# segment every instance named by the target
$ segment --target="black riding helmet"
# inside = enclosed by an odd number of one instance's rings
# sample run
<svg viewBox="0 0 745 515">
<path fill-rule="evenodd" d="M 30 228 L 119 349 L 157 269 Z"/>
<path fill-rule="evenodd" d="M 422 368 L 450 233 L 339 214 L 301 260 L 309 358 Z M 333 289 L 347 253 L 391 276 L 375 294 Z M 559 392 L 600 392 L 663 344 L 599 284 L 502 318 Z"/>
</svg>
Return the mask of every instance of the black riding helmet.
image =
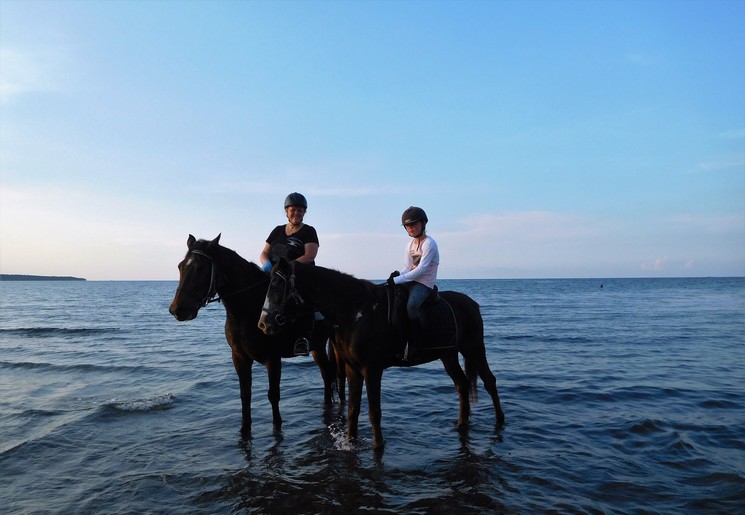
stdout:
<svg viewBox="0 0 745 515">
<path fill-rule="evenodd" d="M 418 207 L 411 206 L 404 211 L 402 215 L 402 225 L 404 226 L 412 224 L 420 220 L 425 226 L 428 221 L 427 215 L 423 209 Z"/>
<path fill-rule="evenodd" d="M 284 208 L 292 206 L 298 206 L 303 208 L 307 210 L 308 205 L 305 197 L 301 194 L 297 192 L 294 192 L 289 194 L 286 198 L 284 202 Z"/>
</svg>

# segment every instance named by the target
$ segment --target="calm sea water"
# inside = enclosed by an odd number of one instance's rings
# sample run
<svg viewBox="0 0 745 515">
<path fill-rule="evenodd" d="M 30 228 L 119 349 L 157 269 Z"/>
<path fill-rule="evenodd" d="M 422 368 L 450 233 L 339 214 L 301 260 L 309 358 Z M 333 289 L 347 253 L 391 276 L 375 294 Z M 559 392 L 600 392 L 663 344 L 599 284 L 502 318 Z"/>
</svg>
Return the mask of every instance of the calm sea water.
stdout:
<svg viewBox="0 0 745 515">
<path fill-rule="evenodd" d="M 388 369 L 383 378 L 383 428 L 387 446 L 382 457 L 373 453 L 368 417 L 360 416 L 361 441 L 352 447 L 344 441 L 345 406 L 324 409 L 322 382 L 311 357 L 284 360 L 281 407 L 285 422 L 281 431 L 273 432 L 263 367 L 254 367 L 253 437 L 244 443 L 239 439 L 240 409 L 237 381 L 223 333 L 224 311 L 220 304 L 209 305 L 193 322 L 179 323 L 167 312 L 176 282 L 0 282 L 0 513 L 525 513 L 743 513 L 745 501 L 745 278 L 731 279 L 618 279 L 600 280 L 524 280 L 440 281 L 440 288 L 464 291 L 482 304 L 489 361 L 497 378 L 507 422 L 502 430 L 495 429 L 493 409 L 482 386 L 467 435 L 455 431 L 458 404 L 452 383 L 438 362 L 411 369 Z"/>
</svg>

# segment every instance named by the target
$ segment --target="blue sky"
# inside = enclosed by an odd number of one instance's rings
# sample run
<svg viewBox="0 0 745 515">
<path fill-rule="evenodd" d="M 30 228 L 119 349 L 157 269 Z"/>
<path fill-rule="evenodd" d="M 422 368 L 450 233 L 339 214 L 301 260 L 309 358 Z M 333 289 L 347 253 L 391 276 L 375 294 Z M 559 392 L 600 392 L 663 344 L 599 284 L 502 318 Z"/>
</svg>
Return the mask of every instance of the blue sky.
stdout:
<svg viewBox="0 0 745 515">
<path fill-rule="evenodd" d="M 376 280 L 401 267 L 408 237 L 400 224 L 400 213 L 411 204 L 423 207 L 431 218 L 428 229 L 441 248 L 440 278 L 640 277 L 745 275 L 745 14 L 745 1 L 315 1 L 269 2 L 0 0 L 0 269 L 2 273 L 82 276 L 92 280 L 175 279 L 188 234 L 210 239 L 222 232 L 222 243 L 255 262 L 271 228 L 285 221 L 281 202 L 290 191 L 301 191 L 311 203 L 305 221 L 317 228 L 321 243 L 317 264 Z"/>
</svg>

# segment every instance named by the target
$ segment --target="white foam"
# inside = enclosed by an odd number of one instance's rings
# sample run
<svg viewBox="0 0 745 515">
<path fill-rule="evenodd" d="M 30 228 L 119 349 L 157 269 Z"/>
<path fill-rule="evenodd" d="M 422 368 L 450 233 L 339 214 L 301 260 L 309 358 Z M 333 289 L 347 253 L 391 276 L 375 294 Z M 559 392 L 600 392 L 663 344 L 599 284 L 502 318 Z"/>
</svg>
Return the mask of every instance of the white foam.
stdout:
<svg viewBox="0 0 745 515">
<path fill-rule="evenodd" d="M 331 424 L 327 427 L 332 438 L 334 447 L 335 450 L 346 451 L 351 451 L 356 449 L 353 443 L 347 440 L 345 431 L 342 428 L 335 424 Z"/>
<path fill-rule="evenodd" d="M 144 412 L 159 409 L 172 403 L 173 401 L 173 393 L 165 393 L 167 394 L 159 395 L 154 397 L 131 400 L 119 401 L 116 398 L 110 401 L 105 405 L 118 410 L 132 412 Z"/>
</svg>

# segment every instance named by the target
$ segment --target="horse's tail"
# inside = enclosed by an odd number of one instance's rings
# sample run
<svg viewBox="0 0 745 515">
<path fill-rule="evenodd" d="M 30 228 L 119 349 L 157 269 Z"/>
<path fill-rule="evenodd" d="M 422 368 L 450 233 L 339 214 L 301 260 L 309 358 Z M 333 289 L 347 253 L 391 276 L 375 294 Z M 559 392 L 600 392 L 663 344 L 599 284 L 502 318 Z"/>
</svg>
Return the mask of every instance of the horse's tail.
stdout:
<svg viewBox="0 0 745 515">
<path fill-rule="evenodd" d="M 480 306 L 474 300 L 469 297 L 464 295 L 466 301 L 465 305 L 470 305 L 470 309 L 465 310 L 464 317 L 467 321 L 468 333 L 463 337 L 471 343 L 470 353 L 464 354 L 465 369 L 466 375 L 469 382 L 469 395 L 472 403 L 476 403 L 478 399 L 477 379 L 479 376 L 480 362 L 486 360 L 484 334 L 483 319 L 480 312 Z"/>
<path fill-rule="evenodd" d="M 468 380 L 469 384 L 469 395 L 470 401 L 474 404 L 478 402 L 478 391 L 477 384 L 478 372 L 472 361 L 467 358 L 464 358 L 465 370 L 466 376 Z"/>
</svg>

